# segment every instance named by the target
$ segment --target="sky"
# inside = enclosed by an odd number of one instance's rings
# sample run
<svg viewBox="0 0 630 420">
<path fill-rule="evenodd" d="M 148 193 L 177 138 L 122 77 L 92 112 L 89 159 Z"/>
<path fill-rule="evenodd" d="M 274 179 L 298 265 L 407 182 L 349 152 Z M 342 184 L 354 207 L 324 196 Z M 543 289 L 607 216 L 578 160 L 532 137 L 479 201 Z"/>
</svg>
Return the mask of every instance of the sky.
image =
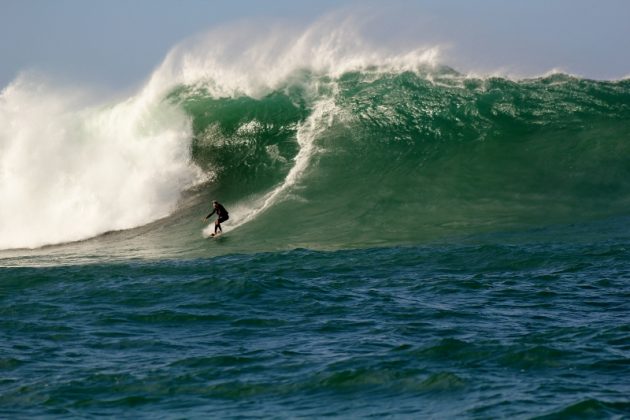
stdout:
<svg viewBox="0 0 630 420">
<path fill-rule="evenodd" d="M 627 47 L 630 37 L 630 1 L 624 0 L 374 0 L 230 0 L 113 0 L 101 1 L 67 0 L 0 0 L 0 88 L 7 85 L 23 71 L 41 72 L 55 79 L 107 87 L 129 87 L 145 81 L 172 47 L 188 38 L 220 26 L 230 25 L 245 19 L 252 25 L 264 25 L 271 20 L 305 26 L 331 13 L 371 16 L 364 31 L 373 43 L 385 45 L 441 45 L 444 63 L 460 71 L 481 73 L 496 72 L 520 76 L 535 76 L 556 69 L 589 78 L 612 79 L 630 76 L 630 54 Z"/>
</svg>

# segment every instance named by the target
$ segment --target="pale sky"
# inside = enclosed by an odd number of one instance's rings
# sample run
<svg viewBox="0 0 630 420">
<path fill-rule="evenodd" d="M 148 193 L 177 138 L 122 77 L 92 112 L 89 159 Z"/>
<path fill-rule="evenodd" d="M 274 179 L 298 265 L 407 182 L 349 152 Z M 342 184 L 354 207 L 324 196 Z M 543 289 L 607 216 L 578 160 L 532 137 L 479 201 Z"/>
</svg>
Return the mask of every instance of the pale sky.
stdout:
<svg viewBox="0 0 630 420">
<path fill-rule="evenodd" d="M 400 43 L 411 45 L 439 44 L 445 47 L 445 63 L 460 71 L 491 72 L 498 70 L 525 76 L 541 74 L 555 68 L 589 78 L 611 79 L 630 76 L 630 1 L 622 0 L 399 0 L 367 1 L 345 0 L 235 0 L 227 1 L 195 0 L 111 0 L 103 1 L 71 0 L 0 0 L 0 88 L 4 87 L 22 71 L 37 71 L 58 79 L 108 87 L 128 87 L 145 80 L 173 46 L 191 36 L 244 19 L 263 24 L 270 19 L 306 26 L 324 15 L 341 10 L 350 15 L 368 10 L 375 16 L 368 31 L 372 40 L 386 45 Z"/>
</svg>

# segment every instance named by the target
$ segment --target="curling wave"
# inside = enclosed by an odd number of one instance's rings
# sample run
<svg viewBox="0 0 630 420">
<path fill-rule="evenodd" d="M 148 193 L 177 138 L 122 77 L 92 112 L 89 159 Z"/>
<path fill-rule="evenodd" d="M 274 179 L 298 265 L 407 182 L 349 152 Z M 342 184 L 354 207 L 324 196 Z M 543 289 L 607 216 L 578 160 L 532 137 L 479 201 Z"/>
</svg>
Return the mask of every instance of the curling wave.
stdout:
<svg viewBox="0 0 630 420">
<path fill-rule="evenodd" d="M 437 48 L 386 51 L 365 45 L 347 26 L 337 32 L 322 22 L 292 36 L 273 30 L 252 42 L 251 34 L 221 30 L 175 48 L 135 97 L 112 105 L 82 108 L 64 94 L 19 79 L 2 92 L 0 104 L 0 195 L 0 248 L 31 247 L 86 238 L 111 230 L 128 229 L 173 213 L 185 191 L 202 184 L 193 207 L 200 212 L 210 198 L 220 198 L 232 212 L 229 228 L 269 240 L 271 246 L 351 246 L 412 243 L 441 236 L 581 220 L 625 213 L 630 203 L 629 159 L 630 81 L 593 81 L 562 74 L 522 80 L 468 76 L 439 64 Z"/>
</svg>

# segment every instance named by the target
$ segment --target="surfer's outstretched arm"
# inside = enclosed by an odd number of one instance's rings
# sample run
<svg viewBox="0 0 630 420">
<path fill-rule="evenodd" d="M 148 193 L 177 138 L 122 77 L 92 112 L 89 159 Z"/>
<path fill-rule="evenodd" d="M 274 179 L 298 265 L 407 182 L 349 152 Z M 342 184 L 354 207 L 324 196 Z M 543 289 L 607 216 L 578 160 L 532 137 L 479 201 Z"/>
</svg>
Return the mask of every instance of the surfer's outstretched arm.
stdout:
<svg viewBox="0 0 630 420">
<path fill-rule="evenodd" d="M 205 217 L 206 220 L 213 215 L 216 211 L 216 209 L 214 210 L 209 214 Z"/>
</svg>

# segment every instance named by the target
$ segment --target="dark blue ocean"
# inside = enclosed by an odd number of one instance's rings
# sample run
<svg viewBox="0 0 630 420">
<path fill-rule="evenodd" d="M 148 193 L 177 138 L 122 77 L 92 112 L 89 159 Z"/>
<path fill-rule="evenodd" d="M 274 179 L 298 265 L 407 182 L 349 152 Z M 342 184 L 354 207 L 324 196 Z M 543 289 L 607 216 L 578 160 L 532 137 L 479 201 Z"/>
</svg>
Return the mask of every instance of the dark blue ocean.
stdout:
<svg viewBox="0 0 630 420">
<path fill-rule="evenodd" d="M 302 249 L 208 258 L 148 260 L 2 269 L 0 324 L 1 413 L 3 417 L 170 417 L 260 418 L 279 417 L 498 418 L 626 418 L 630 410 L 630 317 L 630 239 L 627 235 L 578 244 L 552 241 L 519 243 L 488 238 L 482 243 L 378 248 L 327 252 Z"/>
</svg>

